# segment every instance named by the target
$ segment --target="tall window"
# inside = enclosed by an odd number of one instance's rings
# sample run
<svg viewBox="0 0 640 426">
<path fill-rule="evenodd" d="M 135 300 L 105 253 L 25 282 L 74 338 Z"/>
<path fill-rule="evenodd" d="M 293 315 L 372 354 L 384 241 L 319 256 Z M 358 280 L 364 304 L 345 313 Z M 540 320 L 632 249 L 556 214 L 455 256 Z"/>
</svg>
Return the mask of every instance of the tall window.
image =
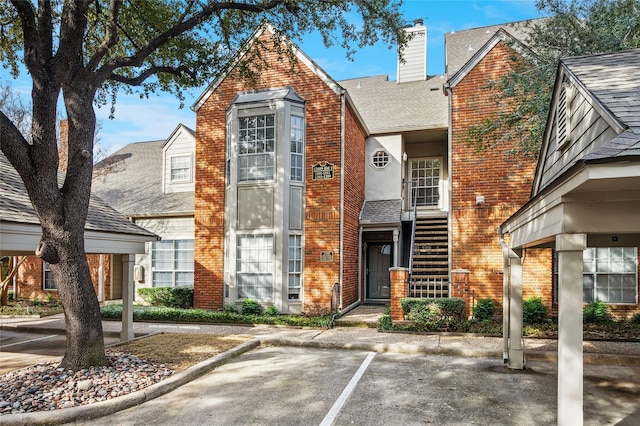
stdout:
<svg viewBox="0 0 640 426">
<path fill-rule="evenodd" d="M 170 158 L 171 169 L 170 178 L 172 182 L 187 181 L 191 181 L 191 156 L 187 155 L 185 156 L 174 156 Z"/>
<path fill-rule="evenodd" d="M 226 160 L 225 161 L 225 182 L 227 185 L 230 184 L 231 172 L 230 173 L 231 159 L 231 123 L 228 119 L 226 126 L 226 137 L 225 156 Z"/>
<path fill-rule="evenodd" d="M 440 161 L 436 159 L 411 160 L 411 179 L 413 183 L 413 189 L 412 198 L 415 197 L 416 206 L 438 206 L 439 202 Z"/>
<path fill-rule="evenodd" d="M 187 285 L 193 285 L 194 270 L 193 253 L 194 240 L 165 240 L 153 242 L 152 255 L 153 287 L 167 287 Z"/>
<path fill-rule="evenodd" d="M 288 299 L 291 299 L 295 300 L 300 299 L 302 267 L 302 235 L 289 235 L 288 258 Z"/>
<path fill-rule="evenodd" d="M 275 114 L 264 114 L 260 115 L 239 118 L 238 123 L 238 181 L 254 181 L 271 180 L 274 178 L 275 146 Z"/>
<path fill-rule="evenodd" d="M 610 248 L 604 248 L 589 248 L 584 251 L 583 259 L 584 265 L 583 274 L 583 302 L 588 303 L 595 301 L 601 301 L 607 303 L 637 303 L 637 248 L 614 247 Z"/>
<path fill-rule="evenodd" d="M 304 138 L 304 118 L 296 115 L 292 115 L 291 120 L 290 161 L 291 161 L 290 170 L 290 177 L 291 181 L 296 181 L 303 182 L 304 171 L 303 167 L 304 161 L 304 151 L 305 147 Z"/>
<path fill-rule="evenodd" d="M 637 303 L 637 279 L 638 273 L 637 248 L 629 247 L 603 247 L 599 248 L 587 248 L 583 253 L 583 303 L 590 303 L 596 301 L 613 304 Z M 554 252 L 554 299 L 558 303 L 558 265 L 557 252 Z"/>
<path fill-rule="evenodd" d="M 274 255 L 273 235 L 269 234 L 262 234 L 260 235 L 242 235 L 237 237 L 237 245 L 236 266 L 238 290 L 238 297 L 260 300 L 267 300 L 272 298 L 274 264 L 273 253 Z"/>
<path fill-rule="evenodd" d="M 43 275 L 44 273 L 43 288 L 45 290 L 57 290 L 57 288 L 53 279 L 53 277 L 50 269 L 48 263 L 44 262 L 43 263 Z"/>
</svg>

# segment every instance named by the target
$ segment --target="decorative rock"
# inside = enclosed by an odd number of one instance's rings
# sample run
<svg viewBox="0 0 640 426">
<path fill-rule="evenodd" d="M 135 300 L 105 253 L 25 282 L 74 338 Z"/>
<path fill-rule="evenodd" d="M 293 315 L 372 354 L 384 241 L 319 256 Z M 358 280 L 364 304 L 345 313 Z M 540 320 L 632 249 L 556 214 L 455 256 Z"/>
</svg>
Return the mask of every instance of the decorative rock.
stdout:
<svg viewBox="0 0 640 426">
<path fill-rule="evenodd" d="M 91 379 L 87 380 L 83 380 L 78 382 L 77 385 L 77 390 L 80 391 L 85 391 L 91 389 L 93 386 L 93 380 L 89 380 Z"/>
</svg>

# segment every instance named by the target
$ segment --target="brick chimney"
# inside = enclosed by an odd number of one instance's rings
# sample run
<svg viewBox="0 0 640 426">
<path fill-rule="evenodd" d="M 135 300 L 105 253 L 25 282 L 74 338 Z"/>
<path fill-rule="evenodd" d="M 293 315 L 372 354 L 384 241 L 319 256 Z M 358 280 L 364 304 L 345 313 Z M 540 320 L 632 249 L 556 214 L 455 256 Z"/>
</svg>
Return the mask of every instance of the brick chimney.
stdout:
<svg viewBox="0 0 640 426">
<path fill-rule="evenodd" d="M 413 81 L 424 81 L 427 77 L 427 27 L 423 25 L 423 19 L 415 19 L 413 27 L 404 29 L 411 38 L 408 42 L 404 49 L 403 54 L 404 63 L 403 64 L 398 57 L 398 64 L 397 83 Z"/>
<path fill-rule="evenodd" d="M 59 145 L 58 149 L 59 153 L 59 170 L 66 172 L 68 163 L 68 122 L 66 119 L 60 121 L 59 126 Z"/>
</svg>

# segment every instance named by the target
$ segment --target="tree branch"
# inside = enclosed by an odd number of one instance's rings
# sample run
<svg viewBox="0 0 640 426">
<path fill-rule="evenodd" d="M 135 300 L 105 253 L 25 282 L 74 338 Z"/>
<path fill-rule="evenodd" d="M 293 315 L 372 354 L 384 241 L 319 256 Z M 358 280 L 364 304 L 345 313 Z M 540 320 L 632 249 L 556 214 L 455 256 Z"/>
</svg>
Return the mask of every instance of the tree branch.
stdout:
<svg viewBox="0 0 640 426">
<path fill-rule="evenodd" d="M 262 4 L 252 4 L 232 2 L 214 2 L 210 3 L 192 17 L 182 22 L 178 23 L 153 39 L 145 46 L 140 49 L 132 56 L 115 58 L 108 62 L 97 70 L 99 81 L 104 81 L 112 76 L 115 69 L 125 67 L 137 67 L 141 66 L 145 59 L 153 53 L 158 48 L 169 41 L 172 38 L 192 29 L 204 21 L 217 11 L 222 10 L 234 10 L 252 12 L 258 13 L 270 10 L 282 4 L 288 3 L 291 0 L 273 0 Z"/>
<path fill-rule="evenodd" d="M 33 175 L 34 173 L 30 159 L 30 145 L 13 123 L 1 110 L 0 112 L 0 148 L 10 162 L 22 177 Z"/>
<path fill-rule="evenodd" d="M 147 79 L 152 76 L 161 73 L 165 73 L 180 76 L 186 74 L 193 79 L 196 79 L 196 73 L 185 66 L 181 66 L 176 68 L 164 66 L 154 66 L 148 68 L 135 77 L 128 77 L 112 73 L 109 77 L 109 79 L 115 81 L 132 86 L 139 86 Z"/>
<path fill-rule="evenodd" d="M 21 22 L 24 44 L 24 56 L 25 64 L 29 70 L 36 68 L 37 62 L 37 47 L 35 42 L 37 39 L 36 17 L 35 12 L 30 2 L 28 2 L 17 0 L 10 1 L 18 13 Z"/>
<path fill-rule="evenodd" d="M 110 0 L 108 16 L 106 27 L 106 33 L 104 39 L 90 60 L 86 68 L 90 71 L 94 71 L 108 50 L 116 44 L 118 40 L 117 23 L 122 2 L 121 0 Z"/>
</svg>

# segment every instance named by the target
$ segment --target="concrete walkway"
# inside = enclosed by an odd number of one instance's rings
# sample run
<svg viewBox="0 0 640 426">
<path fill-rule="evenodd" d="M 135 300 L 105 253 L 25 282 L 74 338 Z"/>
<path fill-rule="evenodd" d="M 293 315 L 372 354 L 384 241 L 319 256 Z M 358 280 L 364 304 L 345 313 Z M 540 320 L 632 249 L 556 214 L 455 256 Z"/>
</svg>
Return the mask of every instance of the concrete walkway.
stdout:
<svg viewBox="0 0 640 426">
<path fill-rule="evenodd" d="M 134 322 L 134 330 L 137 336 L 162 332 L 205 333 L 246 336 L 254 339 L 229 353 L 222 354 L 193 367 L 143 391 L 101 403 L 50 412 L 1 416 L 2 425 L 19 424 L 59 423 L 102 416 L 135 406 L 165 394 L 205 374 L 232 357 L 253 349 L 260 344 L 267 345 L 326 349 L 347 349 L 378 353 L 431 355 L 470 358 L 487 358 L 496 360 L 495 364 L 501 368 L 503 340 L 499 337 L 484 337 L 475 335 L 439 333 L 431 334 L 380 332 L 371 326 L 384 311 L 384 307 L 366 308 L 359 311 L 354 310 L 337 323 L 337 327 L 328 330 L 259 325 L 251 326 L 216 324 L 189 324 Z M 602 364 L 607 375 L 614 379 L 621 372 L 628 367 L 634 372 L 640 372 L 640 342 L 589 342 L 584 342 L 584 354 L 585 364 Z M 38 319 L 28 318 L 0 319 L 0 329 L 4 330 L 53 334 L 64 333 L 64 319 L 62 315 Z M 555 361 L 557 357 L 557 342 L 553 339 L 525 338 L 524 342 L 525 354 L 528 361 Z M 103 321 L 105 336 L 117 337 L 121 329 L 120 321 Z M 626 419 L 631 424 L 640 424 L 640 410 Z M 344 322 L 359 323 L 360 327 L 343 327 Z M 640 389 L 635 389 L 636 394 L 640 394 Z"/>
</svg>

